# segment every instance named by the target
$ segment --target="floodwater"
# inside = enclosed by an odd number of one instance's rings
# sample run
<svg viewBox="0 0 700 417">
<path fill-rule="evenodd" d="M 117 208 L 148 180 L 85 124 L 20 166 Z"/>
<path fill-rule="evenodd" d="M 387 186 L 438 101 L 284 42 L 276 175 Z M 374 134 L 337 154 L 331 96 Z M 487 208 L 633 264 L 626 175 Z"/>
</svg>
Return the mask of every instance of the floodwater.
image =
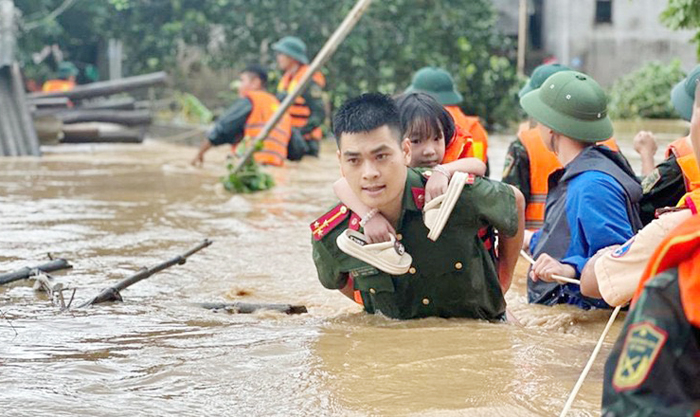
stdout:
<svg viewBox="0 0 700 417">
<path fill-rule="evenodd" d="M 52 274 L 57 282 L 76 289 L 73 307 L 144 266 L 151 266 L 176 256 L 208 237 L 215 242 L 186 261 L 123 291 L 124 302 L 63 311 L 26 281 L 0 287 L 0 411 L 3 416 L 424 416 L 558 416 L 611 312 L 583 312 L 567 307 L 550 308 L 526 305 L 524 278 L 526 264 L 519 264 L 518 277 L 506 299 L 523 326 L 464 320 L 429 319 L 401 322 L 366 314 L 339 293 L 326 290 L 318 283 L 311 257 L 309 223 L 334 202 L 330 186 L 338 171 L 332 143 L 325 143 L 323 157 L 271 170 L 279 184 L 271 191 L 245 196 L 228 194 L 218 185 L 225 149 L 213 150 L 203 170 L 188 166 L 195 148 L 147 140 L 143 145 L 66 146 L 50 148 L 42 159 L 22 158 L 0 160 L 0 273 L 45 261 L 47 253 L 69 259 L 74 269 Z M 623 321 L 619 318 L 576 401 L 571 415 L 599 416 L 603 364 Z M 293 317 L 271 312 L 241 315 L 204 310 L 197 302 L 232 301 L 304 304 L 310 313 Z M 499 177 L 509 137 L 493 137 L 490 147 L 494 174 Z"/>
</svg>

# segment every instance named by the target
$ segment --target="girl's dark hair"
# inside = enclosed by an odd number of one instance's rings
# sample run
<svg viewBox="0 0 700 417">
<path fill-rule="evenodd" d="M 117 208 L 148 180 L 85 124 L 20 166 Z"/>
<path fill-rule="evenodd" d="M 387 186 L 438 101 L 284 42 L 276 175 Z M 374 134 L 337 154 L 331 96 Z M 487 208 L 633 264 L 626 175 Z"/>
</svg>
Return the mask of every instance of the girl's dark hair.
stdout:
<svg viewBox="0 0 700 417">
<path fill-rule="evenodd" d="M 400 95 L 396 98 L 402 130 L 402 137 L 406 137 L 409 133 L 413 136 L 424 138 L 430 138 L 439 137 L 441 132 L 444 134 L 445 141 L 445 145 L 448 146 L 454 137 L 455 131 L 455 125 L 452 116 L 431 96 L 427 94 L 414 92 Z"/>
</svg>

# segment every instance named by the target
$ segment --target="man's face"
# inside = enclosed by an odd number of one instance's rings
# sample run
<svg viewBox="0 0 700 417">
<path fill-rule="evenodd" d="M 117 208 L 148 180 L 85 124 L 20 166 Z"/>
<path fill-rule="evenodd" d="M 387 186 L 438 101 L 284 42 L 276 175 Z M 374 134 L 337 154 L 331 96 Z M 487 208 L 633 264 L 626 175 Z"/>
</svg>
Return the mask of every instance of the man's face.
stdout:
<svg viewBox="0 0 700 417">
<path fill-rule="evenodd" d="M 239 95 L 243 95 L 248 92 L 252 91 L 256 91 L 261 89 L 261 83 L 260 78 L 253 74 L 244 72 L 245 73 L 240 74 L 239 79 Z"/>
<path fill-rule="evenodd" d="M 342 133 L 340 141 L 340 147 L 338 154 L 342 173 L 356 196 L 368 207 L 380 209 L 390 207 L 402 198 L 407 174 L 406 164 L 411 160 L 411 152 L 409 144 L 406 139 L 399 145 L 394 133 L 385 125 L 369 132 L 349 133 Z"/>
<path fill-rule="evenodd" d="M 277 53 L 276 56 L 276 61 L 278 66 L 282 71 L 286 71 L 292 67 L 295 61 L 293 59 L 286 55 L 281 53 Z"/>
<path fill-rule="evenodd" d="M 441 163 L 444 157 L 446 148 L 444 135 L 441 131 L 438 137 L 429 138 L 409 136 L 408 139 L 410 141 L 411 153 L 410 167 L 416 167 L 431 168 Z"/>
</svg>

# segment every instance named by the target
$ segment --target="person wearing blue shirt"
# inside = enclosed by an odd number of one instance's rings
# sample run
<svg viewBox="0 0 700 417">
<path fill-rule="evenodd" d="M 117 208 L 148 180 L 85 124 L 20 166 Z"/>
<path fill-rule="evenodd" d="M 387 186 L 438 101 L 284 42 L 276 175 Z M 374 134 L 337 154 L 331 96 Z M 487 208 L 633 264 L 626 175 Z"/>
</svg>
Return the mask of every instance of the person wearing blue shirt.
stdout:
<svg viewBox="0 0 700 417">
<path fill-rule="evenodd" d="M 557 73 L 548 78 L 540 88 L 521 97 L 521 105 L 530 116 L 539 122 L 540 133 L 547 148 L 556 154 L 563 167 L 550 175 L 543 228 L 526 237 L 526 245 L 536 262 L 530 270 L 528 282 L 528 302 L 548 305 L 571 304 L 586 309 L 607 307 L 604 301 L 583 296 L 577 284 L 560 284 L 552 276 L 557 275 L 578 279 L 586 263 L 599 249 L 626 242 L 641 228 L 638 204 L 642 194 L 641 186 L 627 163 L 617 154 L 606 147 L 593 145 L 612 137 L 612 125 L 607 115 L 607 101 L 604 92 L 592 78 L 579 72 L 570 71 Z"/>
</svg>

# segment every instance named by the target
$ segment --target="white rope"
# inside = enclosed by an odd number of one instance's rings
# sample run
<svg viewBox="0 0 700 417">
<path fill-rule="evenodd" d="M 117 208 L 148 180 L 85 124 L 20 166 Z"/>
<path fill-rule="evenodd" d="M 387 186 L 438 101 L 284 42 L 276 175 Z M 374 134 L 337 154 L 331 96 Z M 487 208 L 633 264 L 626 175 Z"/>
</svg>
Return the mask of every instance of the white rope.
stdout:
<svg viewBox="0 0 700 417">
<path fill-rule="evenodd" d="M 620 311 L 622 306 L 617 306 L 614 310 L 593 351 L 589 360 L 570 394 L 564 407 L 559 417 L 564 417 L 569 411 L 577 395 L 599 352 L 606 336 Z"/>
<path fill-rule="evenodd" d="M 578 285 L 580 285 L 580 281 L 575 279 L 570 278 L 559 275 L 553 274 L 552 277 L 553 278 L 558 281 Z M 527 260 L 530 264 L 534 265 L 535 264 L 535 260 L 531 257 L 523 250 L 521 250 L 520 255 Z"/>
</svg>

